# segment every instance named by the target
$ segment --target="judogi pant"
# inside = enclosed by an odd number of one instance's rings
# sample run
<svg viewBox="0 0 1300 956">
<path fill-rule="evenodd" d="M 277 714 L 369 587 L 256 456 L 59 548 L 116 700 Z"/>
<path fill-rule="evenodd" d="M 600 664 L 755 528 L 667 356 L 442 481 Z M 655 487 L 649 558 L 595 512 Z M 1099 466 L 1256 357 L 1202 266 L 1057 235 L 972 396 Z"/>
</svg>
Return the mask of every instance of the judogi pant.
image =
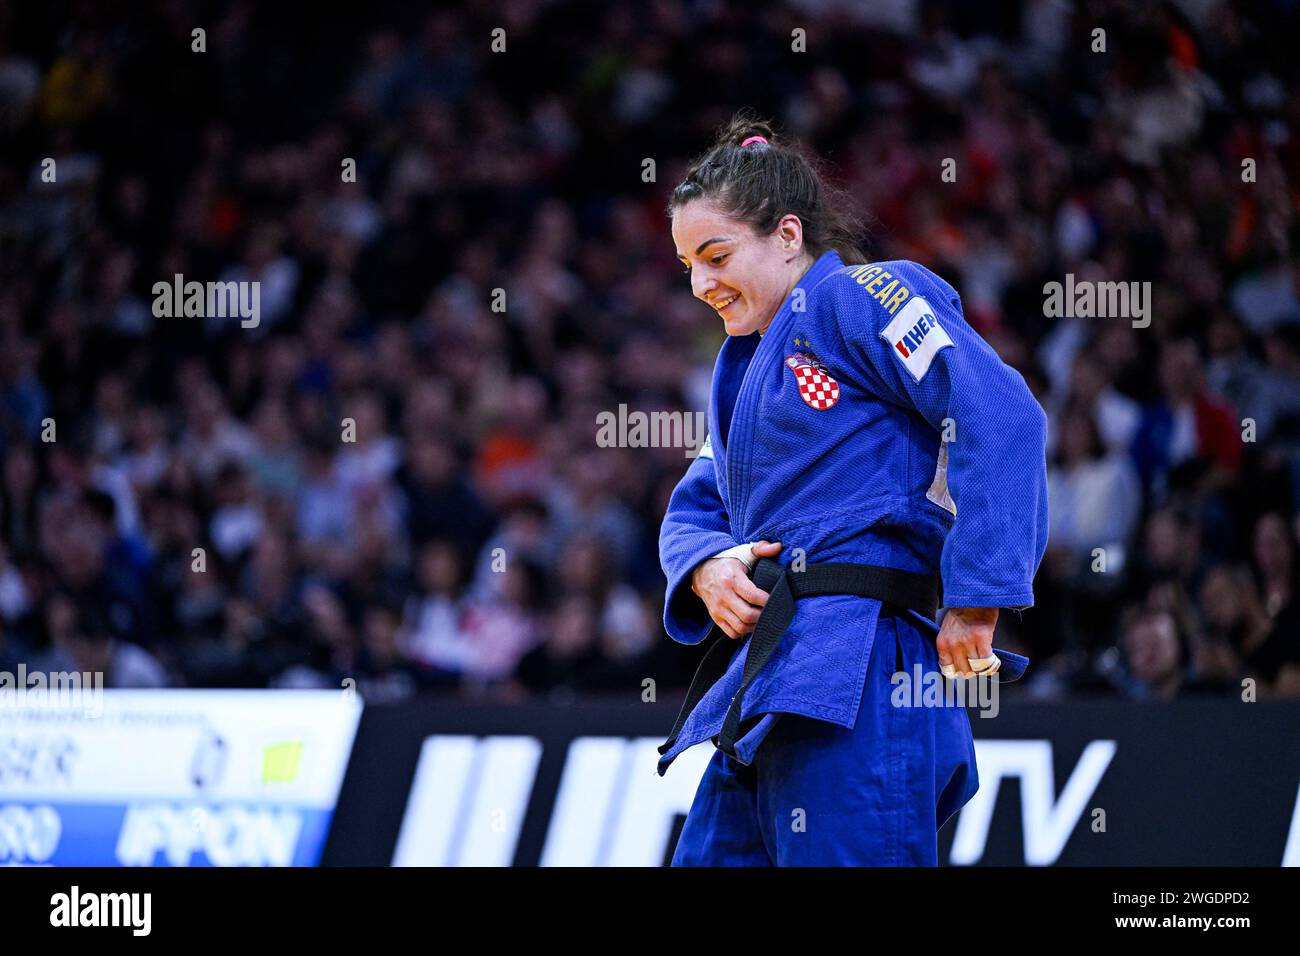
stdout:
<svg viewBox="0 0 1300 956">
<path fill-rule="evenodd" d="M 978 779 L 970 718 L 961 705 L 932 707 L 891 705 L 891 674 L 900 669 L 915 679 L 914 665 L 920 660 L 923 673 L 938 673 L 938 657 L 932 634 L 926 634 L 910 617 L 883 613 L 878 622 L 859 711 L 852 729 L 794 714 L 783 714 L 747 766 L 716 749 L 702 779 L 672 858 L 672 866 L 937 865 L 939 828 L 978 791 Z"/>
</svg>

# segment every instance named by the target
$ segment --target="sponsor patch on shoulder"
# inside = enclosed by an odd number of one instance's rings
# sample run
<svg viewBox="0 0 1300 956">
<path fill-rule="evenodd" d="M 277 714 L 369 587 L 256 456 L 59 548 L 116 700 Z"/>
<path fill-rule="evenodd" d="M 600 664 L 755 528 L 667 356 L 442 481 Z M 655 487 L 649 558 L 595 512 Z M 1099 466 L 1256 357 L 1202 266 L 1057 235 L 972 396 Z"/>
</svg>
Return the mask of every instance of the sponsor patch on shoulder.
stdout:
<svg viewBox="0 0 1300 956">
<path fill-rule="evenodd" d="M 922 297 L 914 297 L 906 304 L 881 333 L 893 353 L 904 365 L 915 380 L 920 382 L 929 369 L 935 355 L 943 348 L 953 346 L 953 342 L 938 321 L 927 301 Z"/>
</svg>

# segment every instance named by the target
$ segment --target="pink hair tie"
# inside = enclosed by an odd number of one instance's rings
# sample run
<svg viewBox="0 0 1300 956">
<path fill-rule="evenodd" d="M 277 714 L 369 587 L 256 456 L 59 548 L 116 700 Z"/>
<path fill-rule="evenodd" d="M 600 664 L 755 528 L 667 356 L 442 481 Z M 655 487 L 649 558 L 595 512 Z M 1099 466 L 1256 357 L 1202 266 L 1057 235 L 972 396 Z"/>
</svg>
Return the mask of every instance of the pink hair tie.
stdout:
<svg viewBox="0 0 1300 956">
<path fill-rule="evenodd" d="M 768 140 L 762 136 L 755 135 L 745 139 L 741 144 L 742 149 L 752 143 L 757 143 L 768 144 Z"/>
</svg>

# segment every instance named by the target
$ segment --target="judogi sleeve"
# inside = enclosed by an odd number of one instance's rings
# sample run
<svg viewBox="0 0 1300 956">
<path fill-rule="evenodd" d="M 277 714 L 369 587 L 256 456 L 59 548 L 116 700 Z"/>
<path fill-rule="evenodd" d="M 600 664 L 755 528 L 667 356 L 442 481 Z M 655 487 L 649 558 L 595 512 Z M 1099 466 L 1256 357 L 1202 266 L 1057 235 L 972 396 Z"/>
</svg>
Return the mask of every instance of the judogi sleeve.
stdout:
<svg viewBox="0 0 1300 956">
<path fill-rule="evenodd" d="M 706 442 L 671 495 L 660 533 L 659 546 L 661 564 L 667 579 L 664 619 L 666 630 L 673 639 L 683 644 L 697 644 L 705 639 L 713 625 L 703 601 L 691 589 L 691 574 L 699 563 L 737 545 L 731 533 L 730 522 L 718 489 L 710 443 Z"/>
<path fill-rule="evenodd" d="M 1046 548 L 1048 529 L 1046 454 L 1047 417 L 1020 374 L 1005 363 L 964 319 L 958 294 L 949 284 L 917 263 L 887 263 L 885 273 L 835 274 L 825 282 L 845 342 L 883 398 L 918 413 L 942 434 L 948 421 L 951 440 L 945 442 L 948 491 L 957 512 L 940 557 L 945 607 L 1002 607 L 1020 609 L 1034 604 L 1032 582 Z M 902 289 L 911 293 L 899 303 Z"/>
</svg>

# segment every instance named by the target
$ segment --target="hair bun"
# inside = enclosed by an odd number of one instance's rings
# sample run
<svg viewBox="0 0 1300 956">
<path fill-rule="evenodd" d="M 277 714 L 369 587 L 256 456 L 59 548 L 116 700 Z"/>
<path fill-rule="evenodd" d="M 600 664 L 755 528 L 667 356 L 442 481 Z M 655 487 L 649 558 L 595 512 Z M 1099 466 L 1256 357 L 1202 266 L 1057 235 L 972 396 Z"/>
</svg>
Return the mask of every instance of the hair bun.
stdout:
<svg viewBox="0 0 1300 956">
<path fill-rule="evenodd" d="M 714 148 L 738 148 L 753 145 L 756 137 L 764 144 L 771 146 L 775 144 L 776 136 L 773 123 L 750 108 L 744 108 L 735 113 L 728 122 L 724 123 L 717 131 L 714 143 Z"/>
</svg>

